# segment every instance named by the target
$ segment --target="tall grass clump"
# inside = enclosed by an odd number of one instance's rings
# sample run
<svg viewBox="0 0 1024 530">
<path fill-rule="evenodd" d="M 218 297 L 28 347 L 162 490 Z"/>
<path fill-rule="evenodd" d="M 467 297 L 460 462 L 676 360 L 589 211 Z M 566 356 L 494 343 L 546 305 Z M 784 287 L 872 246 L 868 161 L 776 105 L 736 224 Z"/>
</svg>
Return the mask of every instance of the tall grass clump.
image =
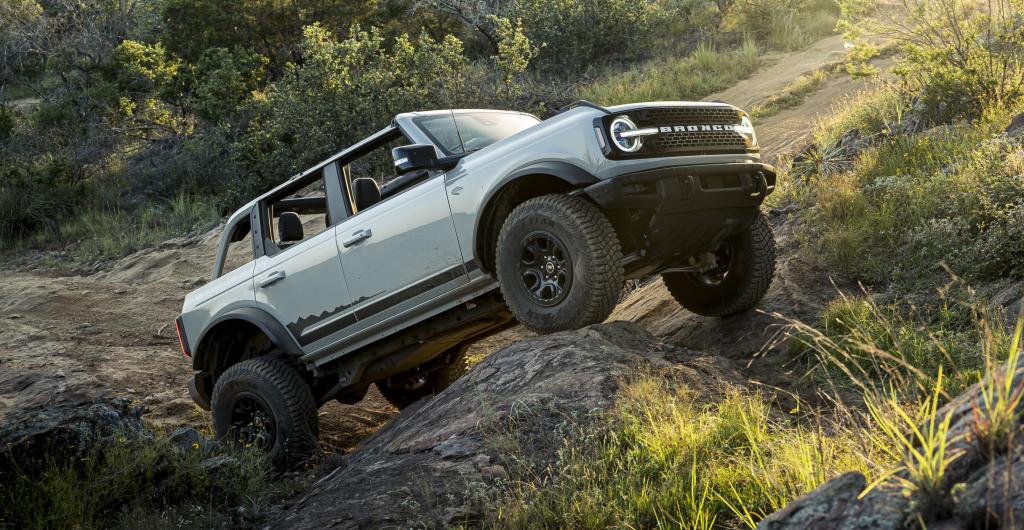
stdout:
<svg viewBox="0 0 1024 530">
<path fill-rule="evenodd" d="M 794 322 L 794 335 L 817 354 L 817 358 L 823 366 L 855 383 L 869 416 L 869 423 L 862 430 L 875 450 L 885 454 L 880 460 L 896 463 L 888 471 L 877 476 L 864 493 L 882 485 L 898 487 L 909 500 L 910 516 L 923 525 L 926 520 L 944 517 L 955 503 L 956 478 L 950 475 L 950 466 L 970 449 L 969 440 L 975 439 L 980 453 L 991 459 L 1012 449 L 1020 426 L 1020 407 L 1024 390 L 1020 370 L 1020 339 L 1024 318 L 1019 318 L 1013 334 L 1006 333 L 1000 320 L 988 317 L 981 309 L 973 308 L 974 332 L 959 332 L 963 350 L 953 352 L 943 346 L 943 324 L 926 324 L 907 330 L 907 319 L 894 310 L 886 311 L 864 301 L 851 308 L 850 299 L 843 299 L 844 309 L 832 308 L 831 316 L 845 333 L 837 335 L 835 328 L 824 332 Z M 968 404 L 974 415 L 966 427 L 953 428 L 954 418 L 959 426 L 964 405 L 946 406 L 965 390 L 971 393 Z M 915 357 L 926 364 L 916 367 L 909 362 L 917 352 L 932 350 L 933 358 Z M 946 373 L 952 374 L 955 383 L 947 382 Z"/>
<path fill-rule="evenodd" d="M 839 7 L 836 2 L 828 0 L 734 0 L 725 12 L 723 26 L 728 29 L 751 33 L 760 45 L 770 49 L 786 51 L 801 49 L 834 32 L 839 13 Z"/>
<path fill-rule="evenodd" d="M 954 410 L 950 408 L 943 413 L 940 409 L 942 381 L 941 367 L 935 379 L 934 389 L 914 410 L 908 411 L 905 403 L 893 388 L 887 395 L 869 395 L 866 403 L 872 418 L 886 440 L 874 445 L 888 449 L 893 460 L 902 463 L 881 476 L 867 488 L 870 489 L 886 481 L 892 480 L 901 485 L 905 491 L 915 497 L 917 509 L 925 513 L 944 512 L 950 499 L 950 487 L 947 470 L 952 463 L 962 455 L 961 451 L 951 448 L 951 443 L 956 440 L 951 434 L 950 427 Z"/>
<path fill-rule="evenodd" d="M 1018 376 L 1017 370 L 1021 367 L 1021 341 L 1024 318 L 1019 318 L 1006 353 L 1005 367 L 998 362 L 1002 356 L 999 351 L 993 351 L 998 347 L 998 343 L 990 337 L 985 343 L 985 375 L 980 384 L 980 399 L 974 405 L 975 427 L 974 432 L 986 454 L 990 455 L 999 454 L 1010 449 L 1020 425 L 1021 415 L 1021 406 L 1024 401 L 1024 379 Z"/>
<path fill-rule="evenodd" d="M 654 101 L 699 99 L 707 95 L 730 86 L 736 82 L 753 74 L 762 63 L 762 58 L 755 43 L 748 38 L 735 50 L 720 50 L 708 44 L 701 44 L 688 55 L 655 60 L 609 76 L 604 79 L 584 87 L 579 92 L 578 97 L 607 105 L 643 101 Z"/>
<path fill-rule="evenodd" d="M 198 234 L 213 228 L 220 221 L 220 212 L 212 199 L 179 194 L 171 200 L 151 202 L 131 212 L 115 208 L 110 210 L 101 207 L 91 208 L 61 225 L 60 230 L 66 240 L 77 242 L 72 251 L 74 258 L 82 261 L 121 257 L 144 248 L 153 246 L 175 237 Z"/>
<path fill-rule="evenodd" d="M 873 475 L 874 452 L 863 439 L 813 426 L 802 426 L 774 416 L 769 402 L 761 394 L 732 391 L 716 403 L 703 403 L 689 387 L 672 385 L 660 376 L 640 376 L 622 386 L 615 408 L 596 425 L 580 426 L 580 431 L 600 430 L 596 442 L 582 443 L 569 436 L 551 480 L 538 482 L 530 473 L 512 481 L 508 497 L 495 506 L 491 526 L 506 528 L 704 528 L 748 526 L 842 471 L 854 469 Z"/>
<path fill-rule="evenodd" d="M 968 292 L 967 300 L 954 300 L 951 295 L 945 295 L 936 302 L 918 307 L 897 301 L 879 304 L 868 295 L 843 295 L 829 303 L 822 312 L 820 325 L 816 327 L 797 322 L 792 323 L 794 343 L 799 351 L 810 352 L 814 369 L 820 370 L 816 376 L 839 386 L 855 388 L 865 394 L 875 393 L 880 388 L 901 388 L 905 396 L 916 399 L 938 390 L 945 397 L 954 396 L 966 390 L 990 370 L 989 364 L 1004 362 L 1012 339 L 1003 327 L 1004 315 L 990 312 Z M 935 389 L 940 371 L 942 388 Z"/>
</svg>

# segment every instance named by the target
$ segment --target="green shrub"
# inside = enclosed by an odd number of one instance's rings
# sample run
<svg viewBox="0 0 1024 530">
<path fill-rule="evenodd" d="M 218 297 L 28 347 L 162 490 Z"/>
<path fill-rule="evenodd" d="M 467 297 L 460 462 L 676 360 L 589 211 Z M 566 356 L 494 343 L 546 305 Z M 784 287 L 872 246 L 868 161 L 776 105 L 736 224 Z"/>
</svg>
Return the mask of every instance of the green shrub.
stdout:
<svg viewBox="0 0 1024 530">
<path fill-rule="evenodd" d="M 389 123 L 395 114 L 413 109 L 431 108 L 439 102 L 465 101 L 467 90 L 467 64 L 460 41 L 452 37 L 438 42 L 425 35 L 415 39 L 402 35 L 389 47 L 379 30 L 355 31 L 349 39 L 338 41 L 322 26 L 307 26 L 301 48 L 303 59 L 302 64 L 290 64 L 283 78 L 269 87 L 265 95 L 253 101 L 255 115 L 243 137 L 232 148 L 233 161 L 238 164 L 236 172 L 250 177 L 239 182 L 233 198 L 237 205 L 344 146 L 350 145 Z"/>
<path fill-rule="evenodd" d="M 60 234 L 58 220 L 72 213 L 78 207 L 83 193 L 82 187 L 74 181 L 69 161 L 58 158 L 49 158 L 29 163 L 20 163 L 12 159 L 0 166 L 0 248 L 10 248 L 26 237 L 41 232 L 53 236 Z"/>
<path fill-rule="evenodd" d="M 239 106 L 250 98 L 264 78 L 268 59 L 254 52 L 241 49 L 212 48 L 205 51 L 196 66 L 193 75 L 195 81 L 191 94 L 191 102 L 195 109 L 197 115 L 211 123 L 217 124 L 238 110 Z"/>
<path fill-rule="evenodd" d="M 945 276 L 939 267 L 943 262 L 972 281 L 1024 275 L 1024 231 L 1020 227 L 1024 188 L 1019 152 L 1013 143 L 992 136 L 1008 121 L 1004 116 L 980 123 L 956 125 L 917 134 L 899 134 L 860 154 L 851 170 L 815 176 L 807 222 L 800 228 L 808 257 L 860 279 L 879 284 L 927 285 Z M 871 114 L 871 110 L 850 110 L 851 115 Z M 834 136 L 833 132 L 818 132 L 820 137 Z M 885 121 L 876 115 L 873 119 L 876 123 Z M 834 122 L 827 127 L 838 130 Z"/>
<path fill-rule="evenodd" d="M 510 7 L 502 16 L 521 23 L 527 37 L 541 49 L 536 64 L 543 74 L 563 75 L 585 69 L 595 61 L 623 60 L 643 56 L 655 43 L 655 39 L 640 37 L 648 34 L 656 4 L 629 0 L 593 0 L 582 2 L 571 0 L 519 0 L 510 3 Z"/>
<path fill-rule="evenodd" d="M 1020 21 L 1024 13 L 1024 6 L 1015 0 L 995 0 L 988 2 L 976 2 L 969 0 L 903 0 L 897 13 L 885 3 L 860 0 L 842 0 L 844 15 L 841 25 L 852 39 L 881 37 L 894 43 L 900 52 L 897 71 L 910 85 L 921 88 L 920 115 L 931 123 L 947 123 L 956 119 L 981 117 L 987 109 L 998 107 L 1012 107 L 1024 97 L 1024 35 L 1020 30 Z"/>
<path fill-rule="evenodd" d="M 15 126 L 15 119 L 14 112 L 9 109 L 7 105 L 0 103 L 0 142 L 4 142 L 8 140 L 14 132 Z"/>
</svg>

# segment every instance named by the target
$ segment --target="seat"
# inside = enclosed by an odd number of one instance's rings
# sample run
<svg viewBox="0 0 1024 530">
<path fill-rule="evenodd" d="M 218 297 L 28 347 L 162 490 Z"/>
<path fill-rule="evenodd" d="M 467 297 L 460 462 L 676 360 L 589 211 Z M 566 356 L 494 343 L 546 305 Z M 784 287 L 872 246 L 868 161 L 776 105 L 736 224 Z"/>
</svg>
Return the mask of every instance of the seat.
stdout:
<svg viewBox="0 0 1024 530">
<path fill-rule="evenodd" d="M 302 223 L 297 213 L 288 211 L 281 213 L 278 220 L 278 238 L 282 248 L 284 248 L 292 243 L 300 241 L 304 238 L 304 233 Z"/>
<path fill-rule="evenodd" d="M 429 177 L 429 172 L 425 170 L 420 170 L 407 173 L 392 180 L 381 186 L 380 190 L 382 198 L 387 198 L 395 195 L 424 181 Z"/>
<path fill-rule="evenodd" d="M 375 179 L 362 177 L 354 179 L 352 183 L 353 198 L 357 211 L 361 211 L 370 207 L 377 203 L 381 200 L 381 191 Z"/>
</svg>

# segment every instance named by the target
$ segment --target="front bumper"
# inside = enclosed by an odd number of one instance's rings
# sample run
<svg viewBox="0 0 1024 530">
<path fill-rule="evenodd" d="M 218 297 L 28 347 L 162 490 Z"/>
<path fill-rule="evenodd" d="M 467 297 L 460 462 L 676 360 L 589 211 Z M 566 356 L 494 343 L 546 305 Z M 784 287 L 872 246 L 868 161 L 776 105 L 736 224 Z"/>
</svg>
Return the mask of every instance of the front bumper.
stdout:
<svg viewBox="0 0 1024 530">
<path fill-rule="evenodd" d="M 620 175 L 589 186 L 583 190 L 591 199 L 608 213 L 620 236 L 626 236 L 647 263 L 655 267 L 714 248 L 728 236 L 747 228 L 753 223 L 766 196 L 775 190 L 776 170 L 768 164 L 745 162 L 704 165 L 673 166 Z"/>
</svg>

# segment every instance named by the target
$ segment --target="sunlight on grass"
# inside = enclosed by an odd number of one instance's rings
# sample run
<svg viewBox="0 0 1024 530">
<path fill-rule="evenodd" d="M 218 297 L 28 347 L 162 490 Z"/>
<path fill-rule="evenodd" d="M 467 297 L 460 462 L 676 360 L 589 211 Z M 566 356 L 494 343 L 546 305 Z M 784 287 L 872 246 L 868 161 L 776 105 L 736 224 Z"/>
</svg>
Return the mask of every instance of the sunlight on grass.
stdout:
<svg viewBox="0 0 1024 530">
<path fill-rule="evenodd" d="M 880 477 L 867 487 L 866 492 L 887 481 L 895 481 L 918 500 L 918 509 L 925 513 L 933 513 L 948 505 L 950 490 L 946 471 L 950 464 L 963 454 L 958 451 L 948 449 L 951 443 L 950 426 L 954 409 L 950 408 L 940 416 L 940 400 L 942 384 L 942 371 L 940 367 L 935 383 L 935 390 L 914 409 L 909 413 L 900 395 L 891 387 L 887 394 L 867 397 L 866 404 L 871 415 L 886 441 L 876 442 L 875 446 L 889 449 L 891 458 L 902 463 Z"/>
<path fill-rule="evenodd" d="M 762 65 L 763 60 L 753 40 L 747 39 L 738 49 L 725 51 L 717 50 L 706 44 L 701 44 L 689 56 L 658 59 L 606 78 L 581 89 L 578 97 L 604 105 L 611 105 L 644 101 L 695 100 L 730 86 L 739 80 L 748 77 Z"/>
<path fill-rule="evenodd" d="M 755 104 L 750 108 L 750 114 L 756 125 L 758 121 L 773 116 L 786 109 L 802 104 L 807 96 L 821 89 L 825 84 L 835 73 L 835 68 L 819 68 L 797 78 L 788 84 L 781 92 L 769 96 L 762 101 Z"/>
<path fill-rule="evenodd" d="M 512 483 L 510 498 L 498 505 L 493 526 L 513 528 L 615 527 L 626 528 L 709 528 L 716 525 L 735 526 L 757 520 L 842 471 L 859 470 L 872 476 L 876 457 L 880 455 L 857 432 L 833 432 L 774 417 L 770 401 L 758 393 L 730 392 L 719 403 L 704 403 L 687 387 L 674 387 L 658 376 L 641 376 L 624 384 L 613 411 L 602 422 L 597 442 L 582 446 L 568 438 L 554 480 L 548 483 L 534 483 L 526 478 Z"/>
</svg>

